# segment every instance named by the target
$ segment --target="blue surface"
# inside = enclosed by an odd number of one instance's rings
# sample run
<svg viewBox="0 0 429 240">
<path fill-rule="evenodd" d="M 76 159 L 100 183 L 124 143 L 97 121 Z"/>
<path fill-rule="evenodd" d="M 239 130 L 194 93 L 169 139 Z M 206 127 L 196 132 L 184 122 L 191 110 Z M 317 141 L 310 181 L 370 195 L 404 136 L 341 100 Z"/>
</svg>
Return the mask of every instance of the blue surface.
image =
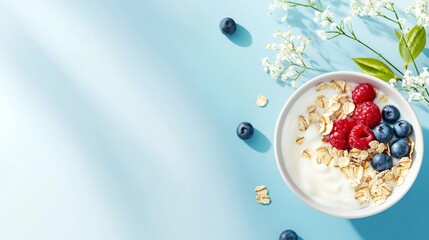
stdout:
<svg viewBox="0 0 429 240">
<path fill-rule="evenodd" d="M 157 1 L 139 0 L 47 1 L 0 0 L 0 187 L 0 239 L 276 239 L 284 229 L 295 229 L 302 239 L 421 239 L 426 236 L 426 224 L 429 208 L 428 202 L 429 166 L 425 160 L 420 174 L 410 192 L 392 208 L 375 216 L 358 220 L 339 219 L 321 214 L 299 201 L 285 185 L 276 167 L 272 144 L 277 114 L 294 89 L 277 84 L 262 71 L 261 59 L 270 53 L 263 47 L 272 40 L 272 33 L 285 27 L 278 23 L 275 16 L 267 16 L 268 1 L 211 1 L 207 0 Z M 315 39 L 307 54 L 314 60 L 312 64 L 331 70 L 357 70 L 349 57 L 373 56 L 370 52 L 345 39 L 322 43 L 309 31 L 316 27 L 308 10 L 291 14 L 292 23 Z M 356 19 L 359 34 L 399 66 L 400 62 L 391 25 Z M 249 121 L 258 129 L 254 138 L 246 144 L 235 136 L 235 127 L 241 121 Z M 240 25 L 237 35 L 227 38 L 220 33 L 218 23 L 224 16 L 233 17 Z M 268 207 L 255 203 L 254 187 L 260 184 L 268 185 L 273 202 Z M 425 106 L 415 103 L 414 107 L 421 120 L 425 138 L 429 136 L 429 112 Z M 266 108 L 258 108 L 254 102 L 259 94 L 267 96 L 270 101 Z M 347 1 L 334 1 L 335 10 L 346 16 Z M 425 50 L 418 63 L 428 63 L 429 49 Z M 317 74 L 310 72 L 301 79 L 306 80 Z"/>
</svg>

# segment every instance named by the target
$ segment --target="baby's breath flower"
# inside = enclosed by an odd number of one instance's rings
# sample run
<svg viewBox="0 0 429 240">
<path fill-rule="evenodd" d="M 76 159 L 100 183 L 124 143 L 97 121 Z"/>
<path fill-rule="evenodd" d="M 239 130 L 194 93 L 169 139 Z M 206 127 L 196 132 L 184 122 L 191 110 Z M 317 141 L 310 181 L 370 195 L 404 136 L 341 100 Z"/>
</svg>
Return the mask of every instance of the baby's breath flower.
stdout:
<svg viewBox="0 0 429 240">
<path fill-rule="evenodd" d="M 419 24 L 426 28 L 429 27 L 429 20 L 428 5 L 428 1 L 426 0 L 416 0 L 414 5 L 411 6 L 406 9 L 406 13 L 408 13 L 412 15 L 417 19 L 418 23 Z"/>
<path fill-rule="evenodd" d="M 323 12 L 317 11 L 315 11 L 315 14 L 313 18 L 314 22 L 318 23 L 319 24 L 323 27 L 327 27 L 329 24 L 333 22 L 333 19 L 335 15 L 334 13 L 330 11 L 330 7 L 328 6 Z"/>
<path fill-rule="evenodd" d="M 323 40 L 327 40 L 327 35 L 325 31 L 326 30 L 317 30 L 316 32 L 319 37 Z"/>
<path fill-rule="evenodd" d="M 285 32 L 278 32 L 273 34 L 274 38 L 279 39 L 280 43 L 270 43 L 266 45 L 266 48 L 277 52 L 274 63 L 270 62 L 268 57 L 266 57 L 262 60 L 262 64 L 264 68 L 264 71 L 268 73 L 272 78 L 286 82 L 289 82 L 292 86 L 296 80 L 299 76 L 301 72 L 305 71 L 307 68 L 304 62 L 303 57 L 304 52 L 306 47 L 310 40 L 311 39 L 306 38 L 301 35 L 294 35 L 290 30 Z"/>
<path fill-rule="evenodd" d="M 379 16 L 383 14 L 381 12 L 383 8 L 391 9 L 392 0 L 351 0 L 350 3 L 350 7 L 352 15 L 365 16 Z"/>
<path fill-rule="evenodd" d="M 346 25 L 351 23 L 352 19 L 351 15 L 350 17 L 349 15 L 348 17 L 341 19 L 341 23 L 342 22 Z"/>
<path fill-rule="evenodd" d="M 412 71 L 408 70 L 406 70 L 402 79 L 402 89 L 408 93 L 409 95 L 409 101 L 422 101 L 429 96 L 426 95 L 426 89 L 429 85 L 429 75 L 428 68 L 425 67 L 421 73 L 417 76 L 413 75 Z M 391 79 L 390 82 L 392 85 L 396 86 L 397 82 L 396 79 Z"/>
</svg>

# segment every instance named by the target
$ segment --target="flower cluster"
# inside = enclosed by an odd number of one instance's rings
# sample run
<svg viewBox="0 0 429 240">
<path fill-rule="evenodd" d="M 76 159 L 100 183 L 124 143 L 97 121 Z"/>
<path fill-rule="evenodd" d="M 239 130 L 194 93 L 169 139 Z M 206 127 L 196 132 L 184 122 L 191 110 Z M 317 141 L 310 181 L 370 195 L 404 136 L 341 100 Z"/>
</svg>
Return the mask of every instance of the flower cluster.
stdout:
<svg viewBox="0 0 429 240">
<path fill-rule="evenodd" d="M 418 23 L 419 24 L 426 28 L 429 27 L 429 22 L 428 5 L 428 1 L 426 0 L 416 0 L 414 5 L 406 9 L 406 12 L 412 15 L 417 19 Z"/>
<path fill-rule="evenodd" d="M 319 27 L 314 32 L 323 40 L 330 40 L 339 37 L 347 38 L 364 47 L 375 54 L 376 58 L 353 58 L 360 59 L 359 63 L 355 61 L 360 69 L 364 72 L 384 80 L 394 77 L 390 82 L 399 89 L 409 93 L 409 101 L 425 101 L 429 104 L 429 73 L 426 67 L 420 74 L 414 59 L 423 51 L 416 47 L 426 42 L 426 38 L 413 38 L 406 33 L 411 29 L 407 27 L 402 12 L 397 11 L 393 0 L 350 0 L 350 8 L 351 16 L 340 19 L 335 19 L 335 14 L 331 10 L 330 6 L 324 6 L 321 0 L 273 0 L 269 7 L 269 14 L 278 9 L 284 10 L 285 14 L 282 18 L 282 22 L 287 22 L 289 9 L 301 7 L 314 11 L 313 20 Z M 307 70 L 323 72 L 325 71 L 309 67 L 304 63 L 304 50 L 310 40 L 300 35 L 294 35 L 289 31 L 284 33 L 278 32 L 273 36 L 280 39 L 280 43 L 272 43 L 267 45 L 267 49 L 277 52 L 275 62 L 270 62 L 267 56 L 262 62 L 265 71 L 270 74 L 272 78 L 288 82 L 293 86 L 298 78 Z M 395 32 L 399 38 L 407 40 L 403 41 L 399 40 L 400 55 L 404 62 L 405 72 L 395 65 L 374 47 L 360 39 L 354 30 L 352 22 L 352 16 L 365 17 L 375 17 L 389 21 L 397 29 Z M 412 29 L 420 29 L 429 28 L 429 0 L 416 0 L 413 6 L 406 8 L 406 13 L 413 16 L 417 19 L 417 23 Z M 403 55 L 405 49 L 414 54 L 412 61 L 418 76 L 414 76 L 408 68 L 410 64 L 407 54 Z"/>
<path fill-rule="evenodd" d="M 409 70 L 405 71 L 404 75 L 401 81 L 402 83 L 402 89 L 409 93 L 409 101 L 421 101 L 425 100 L 425 97 L 428 97 L 426 87 L 428 87 L 429 85 L 429 72 L 427 67 L 423 68 L 423 72 L 417 76 L 413 76 L 413 72 Z M 396 79 L 391 79 L 390 82 L 393 86 L 396 86 L 398 82 Z"/>
<path fill-rule="evenodd" d="M 351 0 L 350 2 L 350 6 L 351 12 L 353 15 L 364 16 L 378 16 L 382 15 L 382 10 L 385 9 L 392 9 L 392 1 L 390 0 Z"/>
<path fill-rule="evenodd" d="M 300 35 L 295 35 L 290 31 L 288 31 L 283 33 L 279 32 L 273 34 L 274 37 L 280 39 L 280 43 L 271 43 L 266 46 L 266 48 L 277 52 L 276 59 L 274 63 L 270 63 L 268 57 L 264 58 L 262 62 L 265 71 L 270 74 L 272 78 L 288 82 L 294 87 L 296 80 L 303 72 L 307 68 L 303 60 L 303 54 L 306 47 L 310 40 L 309 38 L 305 38 Z"/>
<path fill-rule="evenodd" d="M 331 11 L 329 6 L 323 11 L 315 11 L 314 18 L 313 16 L 313 21 L 322 27 L 322 29 L 316 30 L 316 34 L 323 40 L 326 40 L 334 38 L 340 35 L 344 32 L 344 28 L 347 28 L 350 32 L 352 31 L 351 20 L 352 20 L 351 16 L 346 17 L 341 19 L 339 24 L 337 24 L 334 20 L 335 14 Z M 330 30 L 324 30 L 328 27 L 329 25 Z M 330 36 L 327 35 L 329 34 Z"/>
</svg>

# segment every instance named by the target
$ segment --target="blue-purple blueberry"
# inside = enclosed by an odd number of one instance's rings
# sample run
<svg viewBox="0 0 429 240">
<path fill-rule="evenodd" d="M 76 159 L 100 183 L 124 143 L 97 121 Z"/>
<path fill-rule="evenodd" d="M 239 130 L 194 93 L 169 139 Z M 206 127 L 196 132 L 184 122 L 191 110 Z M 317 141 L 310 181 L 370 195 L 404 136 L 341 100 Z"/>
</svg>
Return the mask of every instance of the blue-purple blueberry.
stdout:
<svg viewBox="0 0 429 240">
<path fill-rule="evenodd" d="M 245 122 L 243 122 L 239 124 L 236 130 L 236 132 L 239 138 L 243 140 L 244 140 L 248 139 L 252 137 L 254 133 L 254 128 L 251 123 Z"/>
<path fill-rule="evenodd" d="M 385 143 L 391 142 L 390 141 L 393 137 L 393 130 L 391 126 L 387 124 L 383 123 L 379 123 L 373 130 L 374 137 L 380 142 Z"/>
<path fill-rule="evenodd" d="M 404 157 L 408 155 L 410 150 L 410 147 L 407 140 L 402 138 L 395 141 L 393 143 L 390 148 L 391 154 L 392 156 L 396 158 L 400 158 Z"/>
<path fill-rule="evenodd" d="M 392 105 L 386 105 L 382 110 L 382 117 L 385 122 L 393 124 L 394 123 L 400 118 L 400 114 L 399 109 Z"/>
<path fill-rule="evenodd" d="M 223 34 L 228 36 L 234 34 L 236 32 L 237 26 L 236 22 L 231 18 L 228 17 L 223 19 L 222 20 L 220 23 L 220 29 Z"/>
<path fill-rule="evenodd" d="M 410 136 L 412 132 L 412 126 L 409 122 L 404 120 L 399 120 L 394 126 L 394 132 L 396 137 L 401 138 L 405 138 Z"/>
<path fill-rule="evenodd" d="M 392 168 L 393 167 L 393 163 L 392 159 L 389 155 L 382 153 L 381 153 L 374 156 L 371 161 L 371 165 L 374 170 L 378 172 L 381 172 Z"/>
<path fill-rule="evenodd" d="M 298 236 L 295 231 L 291 230 L 287 230 L 283 231 L 280 235 L 279 240 L 298 240 Z"/>
</svg>

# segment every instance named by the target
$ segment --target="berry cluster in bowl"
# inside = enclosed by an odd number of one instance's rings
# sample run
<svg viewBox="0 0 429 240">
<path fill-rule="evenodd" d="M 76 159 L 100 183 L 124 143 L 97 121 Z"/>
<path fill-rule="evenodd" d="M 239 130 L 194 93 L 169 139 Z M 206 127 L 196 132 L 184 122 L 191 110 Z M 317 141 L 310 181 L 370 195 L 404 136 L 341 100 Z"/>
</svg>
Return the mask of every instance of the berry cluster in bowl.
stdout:
<svg viewBox="0 0 429 240">
<path fill-rule="evenodd" d="M 410 146 L 408 138 L 412 132 L 412 125 L 405 120 L 400 120 L 400 111 L 394 105 L 386 105 L 381 111 L 377 104 L 373 102 L 376 96 L 374 88 L 369 84 L 359 84 L 352 92 L 352 98 L 355 105 L 357 106 L 352 116 L 348 118 L 335 121 L 333 129 L 329 136 L 329 142 L 333 147 L 343 150 L 354 148 L 362 150 L 366 150 L 370 148 L 369 143 L 375 140 L 381 143 L 388 144 L 390 151 L 386 153 L 380 153 L 374 156 L 371 161 L 371 165 L 378 173 L 392 168 L 393 164 L 392 157 L 399 158 L 407 156 L 410 152 Z"/>
<path fill-rule="evenodd" d="M 402 184 L 411 166 L 414 143 L 411 137 L 413 127 L 409 122 L 401 118 L 400 110 L 392 104 L 385 105 L 388 101 L 388 97 L 383 93 L 367 83 L 360 84 L 355 86 L 342 80 L 333 80 L 329 83 L 325 82 L 319 84 L 316 88 L 316 92 L 322 92 L 328 90 L 335 90 L 336 94 L 329 99 L 323 95 L 317 96 L 316 105 L 307 106 L 308 119 L 301 114 L 298 118 L 298 129 L 305 132 L 312 124 L 316 124 L 317 131 L 321 136 L 321 145 L 316 149 L 302 149 L 301 156 L 306 159 L 315 159 L 316 163 L 337 168 L 350 182 L 350 186 L 354 188 L 356 198 L 362 205 L 373 203 L 377 205 L 383 204 L 392 192 L 394 187 Z M 300 146 L 306 139 L 302 136 L 298 136 L 296 141 Z M 380 105 L 384 105 L 381 109 L 375 101 L 377 94 Z"/>
</svg>

